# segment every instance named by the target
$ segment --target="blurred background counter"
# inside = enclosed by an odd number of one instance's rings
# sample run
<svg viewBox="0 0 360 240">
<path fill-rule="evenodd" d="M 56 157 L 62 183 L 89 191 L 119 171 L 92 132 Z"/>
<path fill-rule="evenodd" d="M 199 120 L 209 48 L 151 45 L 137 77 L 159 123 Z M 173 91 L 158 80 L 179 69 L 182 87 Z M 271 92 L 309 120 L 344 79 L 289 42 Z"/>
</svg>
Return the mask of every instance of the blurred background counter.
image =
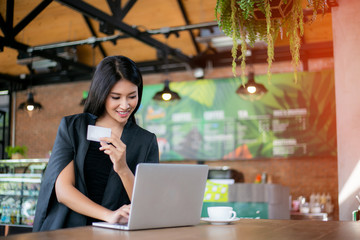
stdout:
<svg viewBox="0 0 360 240">
<path fill-rule="evenodd" d="M 10 159 L 8 160 L 0 160 L 0 200 L 1 204 L 0 211 L 0 230 L 2 236 L 11 233 L 31 232 L 34 219 L 36 205 L 40 188 L 41 178 L 46 167 L 48 159 Z"/>
<path fill-rule="evenodd" d="M 214 206 L 231 206 L 237 214 L 237 217 L 242 218 L 267 219 L 290 219 L 289 187 L 283 186 L 279 184 L 265 183 L 244 183 L 244 177 L 242 173 L 226 167 L 220 168 L 212 168 L 209 170 L 209 174 L 204 198 L 204 202 L 202 212 L 202 217 L 208 217 L 207 212 L 207 207 Z"/>
</svg>

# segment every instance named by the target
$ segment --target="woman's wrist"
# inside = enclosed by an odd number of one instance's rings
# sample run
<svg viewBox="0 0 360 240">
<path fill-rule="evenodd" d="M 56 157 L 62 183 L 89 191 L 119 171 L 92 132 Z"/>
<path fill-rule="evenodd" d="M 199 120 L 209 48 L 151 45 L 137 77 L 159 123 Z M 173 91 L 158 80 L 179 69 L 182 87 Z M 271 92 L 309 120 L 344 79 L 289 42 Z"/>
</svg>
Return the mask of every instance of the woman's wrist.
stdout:
<svg viewBox="0 0 360 240">
<path fill-rule="evenodd" d="M 103 212 L 103 215 L 101 219 L 102 220 L 106 222 L 108 222 L 112 219 L 111 218 L 113 211 L 108 209 L 104 209 L 106 210 Z"/>
<path fill-rule="evenodd" d="M 120 167 L 117 171 L 116 169 L 116 173 L 121 177 L 122 177 L 126 176 L 130 174 L 132 175 L 132 173 L 130 169 L 127 165 L 126 163 L 125 166 Z"/>
</svg>

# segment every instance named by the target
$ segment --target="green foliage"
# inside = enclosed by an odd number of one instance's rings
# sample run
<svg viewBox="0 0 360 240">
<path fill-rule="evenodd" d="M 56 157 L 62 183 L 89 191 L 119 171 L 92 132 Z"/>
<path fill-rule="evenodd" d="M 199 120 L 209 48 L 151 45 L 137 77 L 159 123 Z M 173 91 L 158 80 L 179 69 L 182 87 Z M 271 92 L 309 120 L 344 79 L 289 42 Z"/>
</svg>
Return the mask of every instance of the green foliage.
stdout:
<svg viewBox="0 0 360 240">
<path fill-rule="evenodd" d="M 12 154 L 18 153 L 24 156 L 26 156 L 27 150 L 28 150 L 26 146 L 17 146 L 11 147 L 13 146 L 7 146 L 5 149 L 5 151 L 11 159 Z"/>
<path fill-rule="evenodd" d="M 232 69 L 234 76 L 236 76 L 236 63 L 237 57 L 241 62 L 242 80 L 245 81 L 245 73 L 247 44 L 252 47 L 257 40 L 262 40 L 267 42 L 268 48 L 267 52 L 268 56 L 267 60 L 268 64 L 268 79 L 271 79 L 271 66 L 274 59 L 274 43 L 280 31 L 282 32 L 284 27 L 289 40 L 290 48 L 294 70 L 295 80 L 297 79 L 297 71 L 300 61 L 300 56 L 299 52 L 301 43 L 301 36 L 303 36 L 303 12 L 301 0 L 282 0 L 282 4 L 292 4 L 291 12 L 283 18 L 273 19 L 270 6 L 271 0 L 217 0 L 215 11 L 217 21 L 219 26 L 225 34 L 233 39 L 233 43 L 232 54 L 233 58 Z M 325 0 L 308 0 L 308 7 L 313 9 L 313 19 L 314 21 L 319 11 L 324 12 L 327 6 Z M 254 11 L 261 11 L 265 16 L 267 20 L 256 19 Z M 241 54 L 238 58 L 238 45 L 240 41 L 241 47 Z"/>
</svg>

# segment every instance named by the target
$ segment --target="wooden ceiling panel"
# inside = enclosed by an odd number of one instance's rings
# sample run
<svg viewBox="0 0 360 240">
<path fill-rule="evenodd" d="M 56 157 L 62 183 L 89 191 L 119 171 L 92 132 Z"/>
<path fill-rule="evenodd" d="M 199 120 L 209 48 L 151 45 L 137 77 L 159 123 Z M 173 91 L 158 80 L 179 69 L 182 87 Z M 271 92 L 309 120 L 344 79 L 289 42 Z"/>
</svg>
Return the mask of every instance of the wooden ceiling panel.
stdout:
<svg viewBox="0 0 360 240">
<path fill-rule="evenodd" d="M 324 14 L 326 15 L 319 14 L 317 17 L 316 21 L 310 22 L 312 21 L 307 21 L 309 22 L 305 23 L 304 32 L 304 36 L 305 42 L 309 43 L 316 42 L 321 42 L 332 41 L 333 38 L 332 33 L 332 18 L 331 14 Z"/>
<path fill-rule="evenodd" d="M 133 7 L 125 17 L 124 22 L 132 26 L 137 26 L 143 30 L 157 29 L 165 27 L 182 26 L 186 24 L 182 16 L 177 0 L 150 0 L 139 0 Z"/>
<path fill-rule="evenodd" d="M 15 26 L 18 23 L 26 16 L 37 6 L 43 1 L 39 0 L 33 0 L 29 1 L 19 0 L 15 0 L 14 3 L 14 17 L 13 21 Z M 6 4 L 0 4 L 1 13 L 4 18 L 6 17 Z"/>
<path fill-rule="evenodd" d="M 85 2 L 108 14 L 111 15 L 112 13 L 106 0 L 105 1 L 103 0 L 83 0 L 83 2 Z M 127 1 L 120 1 L 124 4 L 122 5 L 126 4 Z"/>
<path fill-rule="evenodd" d="M 32 21 L 29 24 L 22 32 L 20 32 L 16 38 L 16 40 L 31 46 L 34 46 L 48 44 L 59 42 L 72 41 L 85 39 L 91 36 L 91 34 L 85 24 L 85 20 L 81 14 L 75 11 L 56 2 L 53 2 L 42 12 Z"/>
<path fill-rule="evenodd" d="M 18 53 L 18 51 L 10 48 L 4 48 L 4 51 L 0 53 L 0 73 L 3 73 L 17 76 L 21 74 L 28 74 L 29 72 L 28 68 L 25 66 L 16 64 Z"/>
<path fill-rule="evenodd" d="M 184 6 L 188 14 L 189 20 L 191 24 L 197 23 L 208 22 L 212 22 L 216 20 L 215 17 L 215 12 L 216 0 L 183 0 Z"/>
<path fill-rule="evenodd" d="M 132 39 L 128 38 L 130 39 L 126 39 L 118 40 L 116 45 L 114 45 L 110 42 L 103 43 L 103 45 L 107 50 L 108 55 L 118 55 L 116 54 L 127 56 L 137 62 L 146 61 L 150 61 L 154 59 L 156 59 L 156 50 L 153 48 L 139 41 Z"/>
</svg>

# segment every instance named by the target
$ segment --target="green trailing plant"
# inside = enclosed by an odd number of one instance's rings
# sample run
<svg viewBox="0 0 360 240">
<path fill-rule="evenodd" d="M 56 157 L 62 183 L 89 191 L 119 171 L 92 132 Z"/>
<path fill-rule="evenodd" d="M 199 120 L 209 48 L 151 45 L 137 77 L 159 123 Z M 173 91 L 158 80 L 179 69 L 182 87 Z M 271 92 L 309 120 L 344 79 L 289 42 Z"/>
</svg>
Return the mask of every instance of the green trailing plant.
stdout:
<svg viewBox="0 0 360 240">
<path fill-rule="evenodd" d="M 28 150 L 26 146 L 17 146 L 11 147 L 13 146 L 8 146 L 5 148 L 5 152 L 8 154 L 9 158 L 11 158 L 13 154 L 18 153 L 25 157 L 27 153 L 27 149 Z"/>
<path fill-rule="evenodd" d="M 301 44 L 301 37 L 304 31 L 303 26 L 303 15 L 302 0 L 282 0 L 282 4 L 291 4 L 291 11 L 286 15 L 279 18 L 272 18 L 272 14 L 270 4 L 272 0 L 217 0 L 215 11 L 216 19 L 219 26 L 226 35 L 232 38 L 233 42 L 233 46 L 231 51 L 233 59 L 232 66 L 232 72 L 236 78 L 236 61 L 241 60 L 241 73 L 243 84 L 245 79 L 246 57 L 246 53 L 248 46 L 253 47 L 256 41 L 266 41 L 267 45 L 268 79 L 271 80 L 271 67 L 274 60 L 274 44 L 280 32 L 285 32 L 289 40 L 290 49 L 294 71 L 295 81 L 297 78 L 297 71 L 300 61 L 300 56 L 299 52 Z M 309 8 L 313 10 L 313 15 L 312 20 L 315 20 L 319 11 L 325 12 L 327 7 L 326 0 L 307 0 Z M 260 11 L 265 15 L 265 20 L 256 18 L 255 11 Z M 241 52 L 239 57 L 238 52 L 239 42 L 241 45 Z"/>
</svg>

